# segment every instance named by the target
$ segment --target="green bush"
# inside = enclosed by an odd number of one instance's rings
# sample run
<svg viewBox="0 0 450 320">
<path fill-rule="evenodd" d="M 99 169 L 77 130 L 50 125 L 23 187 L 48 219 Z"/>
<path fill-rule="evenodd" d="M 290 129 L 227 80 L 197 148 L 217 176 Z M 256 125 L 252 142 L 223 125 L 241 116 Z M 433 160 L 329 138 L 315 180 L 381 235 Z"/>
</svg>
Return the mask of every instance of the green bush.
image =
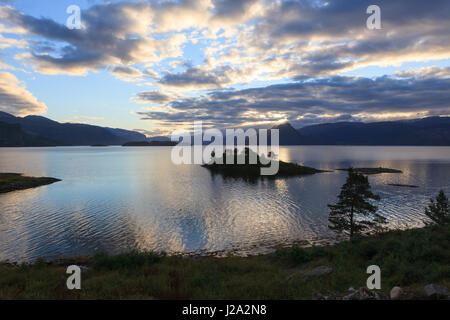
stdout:
<svg viewBox="0 0 450 320">
<path fill-rule="evenodd" d="M 310 250 L 294 245 L 292 248 L 286 249 L 282 249 L 278 250 L 275 254 L 277 258 L 290 264 L 296 265 L 306 263 L 312 260 L 312 256 Z"/>
<path fill-rule="evenodd" d="M 111 256 L 103 253 L 101 254 L 97 254 L 93 259 L 93 265 L 95 269 L 113 270 L 120 269 L 134 269 L 138 267 L 147 266 L 160 262 L 161 259 L 164 254 L 159 254 L 151 252 L 140 252 L 132 251 L 134 252 L 119 254 L 120 255 Z"/>
</svg>

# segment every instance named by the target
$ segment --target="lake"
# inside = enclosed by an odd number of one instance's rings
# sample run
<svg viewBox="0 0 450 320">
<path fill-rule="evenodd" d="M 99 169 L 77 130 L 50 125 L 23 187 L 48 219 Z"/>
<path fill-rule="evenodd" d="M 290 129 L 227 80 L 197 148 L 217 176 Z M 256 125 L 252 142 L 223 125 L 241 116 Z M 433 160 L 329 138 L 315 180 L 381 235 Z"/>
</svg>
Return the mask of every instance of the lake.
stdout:
<svg viewBox="0 0 450 320">
<path fill-rule="evenodd" d="M 346 177 L 347 172 L 337 171 L 302 177 L 259 180 L 255 183 L 211 174 L 208 170 L 197 165 L 173 165 L 170 159 L 171 147 L 106 147 L 102 148 L 82 147 L 59 147 L 55 148 L 0 148 L 0 172 L 19 172 L 27 175 L 56 177 L 64 181 L 47 186 L 0 195 L 0 260 L 31 261 L 39 257 L 52 258 L 77 255 L 89 255 L 98 252 L 117 253 L 134 249 L 162 251 L 169 253 L 198 253 L 222 255 L 232 252 L 241 255 L 264 253 L 276 247 L 297 243 L 304 245 L 331 243 L 337 238 L 327 227 L 328 210 L 327 204 L 336 202 L 337 196 Z M 450 195 L 450 147 L 400 147 L 290 146 L 280 148 L 280 159 L 318 168 L 331 170 L 349 167 L 385 167 L 403 170 L 402 174 L 381 174 L 368 177 L 374 192 L 380 195 L 379 210 L 388 220 L 390 228 L 410 228 L 423 226 L 424 210 L 430 198 L 436 196 L 441 187 Z M 389 183 L 407 184 L 420 186 L 416 188 L 388 186 Z"/>
</svg>

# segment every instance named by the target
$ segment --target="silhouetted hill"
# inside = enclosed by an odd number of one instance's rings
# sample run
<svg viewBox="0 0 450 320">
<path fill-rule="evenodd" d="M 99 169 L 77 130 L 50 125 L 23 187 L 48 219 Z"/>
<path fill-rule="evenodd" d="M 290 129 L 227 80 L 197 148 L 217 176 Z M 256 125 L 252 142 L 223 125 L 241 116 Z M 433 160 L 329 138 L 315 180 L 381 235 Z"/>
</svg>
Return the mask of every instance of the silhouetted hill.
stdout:
<svg viewBox="0 0 450 320">
<path fill-rule="evenodd" d="M 408 120 L 367 123 L 357 122 L 342 122 L 314 125 L 301 128 L 296 130 L 288 123 L 277 125 L 272 128 L 280 130 L 280 145 L 385 145 L 450 146 L 450 117 L 428 117 L 430 118 Z M 60 123 L 41 116 L 16 117 L 4 112 L 0 112 L 0 146 L 35 146 L 58 145 L 64 146 L 87 145 L 122 145 L 132 141 L 133 143 L 149 141 L 144 135 L 137 132 L 120 129 L 106 128 L 84 124 Z M 270 144 L 270 135 L 268 140 Z"/>
<path fill-rule="evenodd" d="M 278 129 L 279 131 L 279 137 L 280 145 L 299 145 L 304 144 L 304 140 L 299 132 L 295 129 L 294 129 L 290 123 L 287 122 L 282 124 L 272 127 L 272 129 Z M 270 131 L 269 134 L 270 136 Z"/>
<path fill-rule="evenodd" d="M 290 123 L 285 123 L 272 127 L 272 129 L 279 129 L 280 145 L 380 145 L 431 146 L 450 146 L 450 117 L 428 117 L 430 118 L 408 120 L 375 122 L 371 123 L 355 122 L 343 122 L 331 123 L 307 126 L 299 129 L 294 129 Z M 271 135 L 269 129 L 267 142 L 270 144 L 271 140 Z M 249 139 L 247 136 L 244 143 L 248 145 Z M 193 136 L 190 143 L 194 142 Z M 238 140 L 235 138 L 235 145 Z M 209 144 L 209 142 L 204 142 L 204 144 Z M 223 142 L 225 145 L 225 136 Z"/>
<path fill-rule="evenodd" d="M 409 120 L 377 122 L 372 123 L 350 122 L 344 122 L 324 124 L 309 126 L 297 130 L 300 134 L 302 138 L 301 144 L 338 145 L 401 145 L 434 146 L 450 146 L 450 117 L 429 117 L 429 118 Z"/>
<path fill-rule="evenodd" d="M 34 135 L 36 138 L 45 141 L 52 141 L 54 145 L 68 146 L 87 145 L 121 145 L 129 141 L 146 141 L 145 135 L 136 132 L 120 129 L 107 128 L 85 124 L 67 123 L 60 123 L 41 116 L 15 117 L 7 113 L 0 112 L 0 121 L 5 123 L 14 124 L 19 124 L 26 133 Z M 14 145 L 11 140 L 7 145 Z M 4 138 L 0 138 L 6 141 L 7 137 L 5 135 Z M 20 147 L 25 145 L 16 145 Z"/>
<path fill-rule="evenodd" d="M 146 136 L 138 132 L 121 129 L 117 129 L 107 128 L 112 134 L 118 137 L 122 142 L 122 144 L 128 142 L 133 141 L 137 142 L 138 141 L 147 141 L 147 140 Z"/>
<path fill-rule="evenodd" d="M 14 147 L 37 146 L 51 146 L 55 144 L 50 141 L 31 134 L 29 134 L 22 130 L 21 124 L 12 124 L 8 123 L 0 122 L 0 147 Z"/>
<path fill-rule="evenodd" d="M 178 144 L 177 142 L 165 141 L 154 141 L 156 140 L 148 142 L 149 141 L 138 141 L 128 142 L 122 145 L 125 147 L 138 147 L 157 146 L 174 146 Z"/>
</svg>

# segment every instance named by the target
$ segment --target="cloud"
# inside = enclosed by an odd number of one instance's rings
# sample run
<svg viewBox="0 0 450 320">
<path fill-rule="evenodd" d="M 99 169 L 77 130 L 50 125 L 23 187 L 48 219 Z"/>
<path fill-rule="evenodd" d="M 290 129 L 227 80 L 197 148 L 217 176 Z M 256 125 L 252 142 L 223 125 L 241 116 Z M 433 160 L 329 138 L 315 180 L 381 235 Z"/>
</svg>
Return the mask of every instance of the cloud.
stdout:
<svg viewBox="0 0 450 320">
<path fill-rule="evenodd" d="M 47 52 L 38 52 L 32 51 L 16 57 L 30 62 L 36 71 L 47 74 L 57 74 L 86 75 L 90 70 L 95 71 L 108 66 L 120 64 L 127 65 L 146 62 L 156 62 L 171 56 L 179 56 L 183 54 L 179 48 L 186 40 L 185 35 L 172 35 L 156 40 L 150 36 L 150 24 L 154 17 L 154 13 L 149 5 L 144 2 L 130 3 L 121 2 L 121 3 L 95 5 L 82 13 L 83 28 L 79 30 L 70 30 L 64 25 L 47 18 L 37 18 L 22 13 L 11 7 L 0 7 L 0 17 L 13 27 L 19 27 L 25 30 L 26 35 L 40 38 L 53 43 L 53 47 L 48 46 Z"/>
<path fill-rule="evenodd" d="M 214 0 L 213 15 L 214 15 L 213 19 L 223 21 L 227 21 L 242 22 L 247 21 L 257 16 L 261 11 L 261 7 L 258 7 L 259 2 L 256 0 Z"/>
<path fill-rule="evenodd" d="M 430 5 L 418 0 L 406 1 L 393 1 L 381 0 L 377 2 L 381 9 L 383 30 L 368 30 L 365 26 L 366 15 L 365 10 L 372 2 L 363 0 L 304 1 L 281 2 L 267 10 L 263 19 L 259 19 L 252 32 L 245 38 L 254 51 L 266 55 L 290 47 L 286 56 L 287 66 L 285 73 L 289 75 L 316 77 L 336 74 L 340 72 L 368 65 L 393 65 L 408 61 L 424 61 L 434 59 L 450 58 L 450 43 L 445 40 L 447 32 L 450 28 L 450 21 L 444 17 L 450 15 L 450 2 L 439 0 Z"/>
<path fill-rule="evenodd" d="M 38 101 L 24 86 L 13 74 L 6 72 L 0 72 L 0 110 L 10 113 L 17 116 L 24 116 L 32 114 L 42 114 L 46 112 L 47 106 L 43 103 Z"/>
<path fill-rule="evenodd" d="M 118 78 L 124 81 L 129 82 L 137 82 L 142 80 L 143 73 L 139 70 L 135 68 L 132 67 L 119 65 L 119 66 L 114 67 L 111 71 L 112 74 Z"/>
<path fill-rule="evenodd" d="M 0 49 L 3 49 L 12 47 L 19 48 L 23 48 L 27 46 L 27 42 L 23 40 L 19 40 L 10 38 L 7 38 L 3 37 L 0 33 Z"/>
<path fill-rule="evenodd" d="M 379 0 L 375 3 L 381 7 L 382 30 L 366 29 L 367 7 L 374 3 L 369 0 L 299 0 L 281 1 L 259 0 L 167 0 L 169 1 L 106 2 L 92 6 L 82 12 L 83 29 L 71 31 L 62 24 L 48 18 L 38 18 L 22 13 L 12 7 L 0 6 L 0 18 L 15 39 L 0 35 L 0 46 L 14 46 L 22 49 L 15 55 L 16 59 L 29 63 L 39 73 L 85 76 L 91 71 L 106 70 L 121 80 L 154 87 L 139 94 L 131 101 L 150 105 L 140 115 L 162 125 L 181 124 L 200 119 L 212 125 L 229 126 L 271 122 L 286 118 L 298 124 L 349 119 L 383 119 L 449 113 L 448 68 L 429 67 L 418 70 L 408 70 L 377 79 L 342 77 L 344 72 L 368 66 L 399 66 L 406 62 L 419 62 L 450 59 L 450 43 L 448 39 L 450 2 L 446 0 L 427 2 L 420 0 Z M 239 90 L 232 89 L 244 84 L 250 88 Z M 5 32 L 6 27 L 0 25 L 0 32 Z"/>
<path fill-rule="evenodd" d="M 158 121 L 162 124 L 167 123 L 188 123 L 197 120 L 202 120 L 220 127 L 245 125 L 249 123 L 262 124 L 286 119 L 298 125 L 309 123 L 331 122 L 346 119 L 371 120 L 445 114 L 450 114 L 450 78 L 424 78 L 404 79 L 386 76 L 375 79 L 371 79 L 359 77 L 341 77 L 335 77 L 304 81 L 240 90 L 228 90 L 214 91 L 201 98 L 189 98 L 173 101 L 167 104 L 167 111 L 145 111 L 140 113 L 145 120 Z"/>
<path fill-rule="evenodd" d="M 450 77 L 450 67 L 443 68 L 437 67 L 425 67 L 415 71 L 417 70 L 410 69 L 403 71 L 398 71 L 394 74 L 399 77 L 406 78 L 412 77 L 433 78 L 441 78 Z"/>
<path fill-rule="evenodd" d="M 150 103 L 163 104 L 179 99 L 180 97 L 179 95 L 173 94 L 164 93 L 160 91 L 145 91 L 147 92 L 142 92 L 138 94 L 135 100 L 136 102 L 141 103 Z"/>
<path fill-rule="evenodd" d="M 166 87 L 177 87 L 185 89 L 215 89 L 220 88 L 224 85 L 231 83 L 231 73 L 233 73 L 233 68 L 229 66 L 224 66 L 212 71 L 205 70 L 205 69 L 194 67 L 190 67 L 183 72 L 178 74 L 172 73 L 166 73 L 159 82 L 162 85 Z"/>
<path fill-rule="evenodd" d="M 447 0 L 436 0 L 431 4 L 418 0 L 400 1 L 378 0 L 382 15 L 382 30 L 367 30 L 365 22 L 367 18 L 366 9 L 372 3 L 368 0 L 346 0 L 322 1 L 301 0 L 285 1 L 247 0 L 182 0 L 157 2 L 122 2 L 93 5 L 82 13 L 83 30 L 71 30 L 51 19 L 37 18 L 21 13 L 10 7 L 0 7 L 0 18 L 13 28 L 19 28 L 28 35 L 54 42 L 46 51 L 32 50 L 27 54 L 16 56 L 31 63 L 37 71 L 49 74 L 65 73 L 75 75 L 85 75 L 90 71 L 96 71 L 111 65 L 122 65 L 135 68 L 137 64 L 154 65 L 170 58 L 182 57 L 185 53 L 183 46 L 190 40 L 197 42 L 201 38 L 207 44 L 203 51 L 205 62 L 188 67 L 183 72 L 171 73 L 164 72 L 157 75 L 163 85 L 203 90 L 260 80 L 300 79 L 330 76 L 369 65 L 397 65 L 407 61 L 424 61 L 450 58 L 450 44 L 448 39 L 450 4 Z M 233 77 L 223 73 L 226 67 L 234 70 Z M 131 81 L 130 77 L 123 77 L 124 81 Z"/>
<path fill-rule="evenodd" d="M 4 69 L 15 70 L 16 68 L 5 63 L 0 61 L 0 69 Z"/>
</svg>

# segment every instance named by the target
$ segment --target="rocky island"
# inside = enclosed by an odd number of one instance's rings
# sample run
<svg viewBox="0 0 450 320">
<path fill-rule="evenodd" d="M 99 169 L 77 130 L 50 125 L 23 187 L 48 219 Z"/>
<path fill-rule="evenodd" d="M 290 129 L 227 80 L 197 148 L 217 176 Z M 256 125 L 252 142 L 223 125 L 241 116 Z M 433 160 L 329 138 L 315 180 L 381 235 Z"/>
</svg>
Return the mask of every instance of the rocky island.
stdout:
<svg viewBox="0 0 450 320">
<path fill-rule="evenodd" d="M 390 173 L 404 173 L 400 170 L 387 168 L 379 167 L 377 168 L 352 168 L 342 169 L 338 169 L 336 170 L 343 171 L 347 171 L 352 170 L 355 172 L 363 174 L 371 174 Z"/>
<path fill-rule="evenodd" d="M 256 154 L 249 148 L 245 148 L 245 164 L 237 164 L 238 154 L 237 148 L 234 151 L 234 159 L 232 163 L 227 163 L 227 152 L 223 153 L 218 159 L 212 154 L 212 160 L 209 164 L 204 164 L 203 167 L 208 169 L 214 173 L 219 173 L 225 176 L 240 177 L 248 178 L 264 177 L 261 174 L 261 168 L 270 167 L 271 163 L 265 164 L 262 163 L 267 163 L 268 158 L 262 159 L 266 156 L 261 156 Z M 305 175 L 309 175 L 328 171 L 320 170 L 311 167 L 303 166 L 293 163 L 292 163 L 277 160 L 279 169 L 276 175 L 266 177 L 284 177 Z M 255 159 L 257 163 L 251 164 L 251 154 L 252 152 Z M 238 155 L 242 157 L 242 153 Z"/>
</svg>

